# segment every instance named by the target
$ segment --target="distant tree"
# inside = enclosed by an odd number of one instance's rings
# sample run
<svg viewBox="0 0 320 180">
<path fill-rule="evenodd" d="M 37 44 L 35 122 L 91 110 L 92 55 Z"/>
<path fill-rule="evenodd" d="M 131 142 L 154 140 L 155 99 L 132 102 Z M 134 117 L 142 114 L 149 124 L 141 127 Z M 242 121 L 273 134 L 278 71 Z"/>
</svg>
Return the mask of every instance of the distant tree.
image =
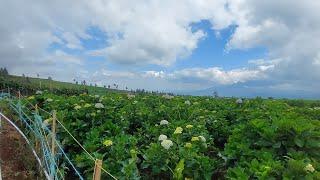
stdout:
<svg viewBox="0 0 320 180">
<path fill-rule="evenodd" d="M 78 81 L 74 82 L 78 85 Z"/>
<path fill-rule="evenodd" d="M 30 79 L 27 75 L 26 80 L 26 82 L 29 83 L 31 83 Z"/>
<path fill-rule="evenodd" d="M 25 78 L 25 74 L 21 74 L 23 75 L 21 76 Z"/>
<path fill-rule="evenodd" d="M 5 66 L 3 69 L 3 75 L 5 76 L 9 75 L 8 71 Z"/>
<path fill-rule="evenodd" d="M 217 98 L 219 97 L 218 93 L 219 92 L 215 91 L 214 90 L 213 95 L 216 99 Z"/>
<path fill-rule="evenodd" d="M 4 68 L 0 68 L 0 76 L 5 76 Z"/>
<path fill-rule="evenodd" d="M 95 87 L 97 87 L 97 84 L 95 82 Z"/>
<path fill-rule="evenodd" d="M 106 85 L 104 85 L 104 88 L 106 88 Z"/>
<path fill-rule="evenodd" d="M 48 80 L 52 80 L 52 77 L 50 76 L 48 76 Z"/>
<path fill-rule="evenodd" d="M 37 73 L 37 77 L 38 79 L 40 75 Z"/>
<path fill-rule="evenodd" d="M 108 89 L 112 88 L 111 87 L 111 85 L 108 85 Z"/>
</svg>

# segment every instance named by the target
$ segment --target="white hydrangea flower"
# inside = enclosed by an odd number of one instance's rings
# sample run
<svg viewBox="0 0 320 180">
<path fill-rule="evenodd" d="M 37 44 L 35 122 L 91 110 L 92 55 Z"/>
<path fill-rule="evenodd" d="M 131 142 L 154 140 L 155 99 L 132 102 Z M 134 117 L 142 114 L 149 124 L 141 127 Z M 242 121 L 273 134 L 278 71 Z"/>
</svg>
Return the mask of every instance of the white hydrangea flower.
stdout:
<svg viewBox="0 0 320 180">
<path fill-rule="evenodd" d="M 93 96 L 96 98 L 97 98 L 101 97 L 98 95 Z"/>
<path fill-rule="evenodd" d="M 101 103 L 96 103 L 95 106 L 95 108 L 99 109 L 104 108 L 104 105 Z"/>
<path fill-rule="evenodd" d="M 206 140 L 204 136 L 198 136 L 202 142 L 206 142 Z"/>
<path fill-rule="evenodd" d="M 160 141 L 166 140 L 167 138 L 167 136 L 162 134 L 161 134 L 158 139 Z"/>
<path fill-rule="evenodd" d="M 127 94 L 127 97 L 128 99 L 135 98 L 135 95 L 131 94 Z"/>
<path fill-rule="evenodd" d="M 170 140 L 166 140 L 168 139 L 164 140 L 161 142 L 161 146 L 167 150 L 170 149 L 171 146 L 173 146 L 173 142 Z"/>
<path fill-rule="evenodd" d="M 160 123 L 160 125 L 168 125 L 170 123 L 166 120 L 161 120 Z"/>
<path fill-rule="evenodd" d="M 243 102 L 244 101 L 240 98 L 236 100 L 237 105 L 238 104 L 242 104 Z"/>
<path fill-rule="evenodd" d="M 310 172 L 314 172 L 315 170 L 313 166 L 311 165 L 313 164 L 309 164 L 305 166 L 304 170 L 308 172 L 309 171 Z"/>
<path fill-rule="evenodd" d="M 187 101 L 185 101 L 186 106 L 187 105 L 191 105 L 191 103 L 188 99 Z"/>
<path fill-rule="evenodd" d="M 37 89 L 36 94 L 39 95 L 43 94 L 43 92 L 39 90 L 38 91 Z"/>
<path fill-rule="evenodd" d="M 175 97 L 167 94 L 166 94 L 162 96 L 163 98 L 168 99 L 173 99 Z"/>
<path fill-rule="evenodd" d="M 54 99 L 49 98 L 45 101 L 50 102 L 54 101 L 52 100 Z"/>
</svg>

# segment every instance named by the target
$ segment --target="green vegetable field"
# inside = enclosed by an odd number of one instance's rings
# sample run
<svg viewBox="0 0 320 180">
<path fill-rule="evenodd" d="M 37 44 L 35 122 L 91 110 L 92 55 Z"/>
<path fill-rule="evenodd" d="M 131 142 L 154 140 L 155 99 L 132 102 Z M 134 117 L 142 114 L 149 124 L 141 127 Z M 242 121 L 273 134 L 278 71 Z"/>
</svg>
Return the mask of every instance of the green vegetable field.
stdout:
<svg viewBox="0 0 320 180">
<path fill-rule="evenodd" d="M 38 106 L 47 111 L 56 110 L 58 118 L 64 125 L 94 157 L 103 160 L 103 166 L 113 175 L 119 179 L 262 179 L 320 179 L 320 103 L 316 101 L 304 101 L 263 99 L 259 98 L 253 99 L 220 98 L 204 97 L 157 95 L 137 95 L 121 93 L 108 93 L 104 96 L 83 94 L 76 96 L 55 95 L 48 93 L 44 93 L 27 97 L 23 100 Z M 71 137 L 59 126 L 57 132 L 57 137 L 62 143 L 63 147 L 82 174 L 89 179 L 92 177 L 94 163 L 89 158 L 75 143 Z M 42 112 L 45 118 L 43 125 L 50 126 L 51 117 Z M 72 179 L 72 173 L 61 163 L 62 168 L 70 179 Z M 109 179 L 108 174 L 103 174 L 102 179 Z M 25 108 L 33 108 L 27 104 Z"/>
</svg>

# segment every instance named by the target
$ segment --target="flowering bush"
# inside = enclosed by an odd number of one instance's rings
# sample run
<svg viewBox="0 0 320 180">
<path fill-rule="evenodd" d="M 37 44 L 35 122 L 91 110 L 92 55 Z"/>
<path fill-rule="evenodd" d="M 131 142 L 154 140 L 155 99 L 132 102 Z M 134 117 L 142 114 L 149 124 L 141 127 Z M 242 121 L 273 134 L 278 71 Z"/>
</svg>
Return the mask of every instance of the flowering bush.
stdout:
<svg viewBox="0 0 320 180">
<path fill-rule="evenodd" d="M 47 111 L 56 110 L 59 118 L 64 125 L 95 158 L 103 159 L 104 167 L 112 174 L 120 179 L 262 179 L 319 179 L 320 161 L 319 149 L 320 145 L 320 111 L 316 108 L 319 104 L 310 105 L 293 102 L 286 100 L 264 100 L 260 98 L 242 101 L 232 98 L 218 98 L 198 97 L 143 95 L 135 96 L 128 94 L 113 93 L 103 96 L 98 96 L 83 94 L 76 96 L 58 96 L 44 92 L 25 99 L 33 104 L 37 104 Z M 64 148 L 79 170 L 88 178 L 92 177 L 92 162 L 81 150 L 67 133 L 59 128 L 58 137 Z M 44 120 L 43 125 L 49 127 L 51 123 L 50 117 L 45 114 L 41 114 Z M 109 179 L 104 173 L 102 179 Z M 66 170 L 66 174 L 70 173 Z"/>
<path fill-rule="evenodd" d="M 104 105 L 101 103 L 96 103 L 95 106 L 95 108 L 99 109 L 104 108 Z"/>
</svg>

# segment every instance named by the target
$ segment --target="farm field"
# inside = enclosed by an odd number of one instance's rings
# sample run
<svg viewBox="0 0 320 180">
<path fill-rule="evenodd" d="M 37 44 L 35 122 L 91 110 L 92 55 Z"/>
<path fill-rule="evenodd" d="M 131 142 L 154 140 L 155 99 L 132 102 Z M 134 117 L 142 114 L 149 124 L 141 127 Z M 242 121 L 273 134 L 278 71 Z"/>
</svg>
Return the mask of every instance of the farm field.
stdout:
<svg viewBox="0 0 320 180">
<path fill-rule="evenodd" d="M 53 91 L 58 91 L 63 94 L 64 93 L 69 93 L 82 92 L 86 91 L 90 94 L 104 94 L 107 92 L 121 92 L 121 90 L 112 89 L 108 89 L 103 87 L 98 87 L 86 85 L 82 85 L 68 82 L 64 82 L 46 79 L 41 78 L 25 77 L 12 75 L 8 75 L 6 76 L 0 76 L 0 89 L 2 89 L 6 90 L 8 86 L 14 89 L 19 89 L 26 94 L 34 94 L 38 89 Z"/>
<path fill-rule="evenodd" d="M 0 180 L 152 180 L 320 180 L 320 42 L 316 37 L 320 37 L 320 0 L 298 1 L 260 0 L 197 0 L 173 1 L 153 0 L 149 1 L 115 0 L 72 1 L 2 0 L 0 6 Z"/>
<path fill-rule="evenodd" d="M 94 157 L 103 160 L 103 165 L 111 174 L 120 179 L 320 179 L 320 102 L 299 100 L 250 99 L 222 98 L 160 95 L 137 95 L 121 93 L 108 93 L 104 96 L 83 94 L 76 96 L 67 96 L 44 93 L 27 97 L 22 101 L 27 101 L 49 112 L 56 109 L 58 118 L 64 125 Z M 62 128 L 58 126 L 57 137 L 76 166 L 85 177 L 89 179 L 92 177 L 94 163 L 89 158 L 77 145 L 71 137 Z M 49 127 L 52 119 L 45 113 L 41 113 L 45 120 L 43 124 Z M 60 168 L 72 179 L 72 172 L 62 163 Z M 102 179 L 109 179 L 108 174 L 103 174 Z M 25 109 L 34 107 L 26 105 Z"/>
</svg>

